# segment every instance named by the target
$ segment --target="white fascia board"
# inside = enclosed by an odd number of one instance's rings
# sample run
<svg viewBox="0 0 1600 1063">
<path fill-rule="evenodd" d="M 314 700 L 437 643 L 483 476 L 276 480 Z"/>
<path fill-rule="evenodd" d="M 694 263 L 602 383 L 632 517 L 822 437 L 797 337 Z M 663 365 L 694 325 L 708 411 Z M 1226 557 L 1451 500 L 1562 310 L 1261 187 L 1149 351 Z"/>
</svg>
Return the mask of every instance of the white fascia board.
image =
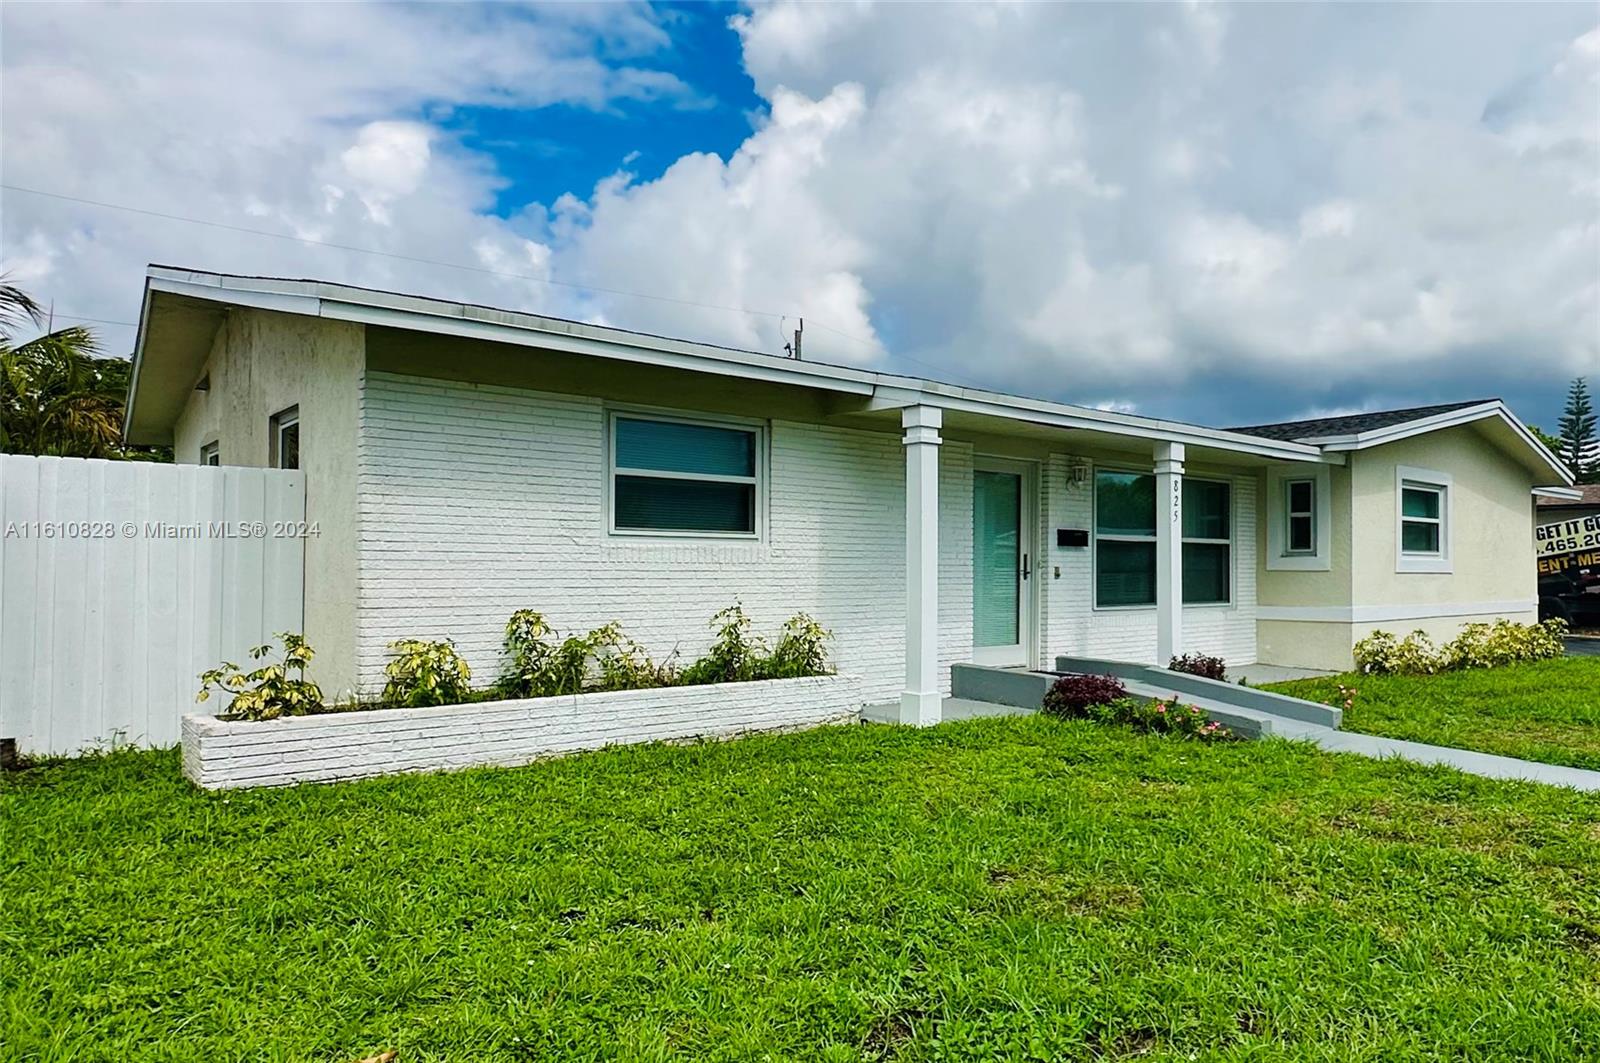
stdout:
<svg viewBox="0 0 1600 1063">
<path fill-rule="evenodd" d="M 137 394 L 145 346 L 146 335 L 152 300 L 151 279 L 147 276 L 141 302 L 141 306 L 124 406 L 124 418 L 122 426 L 122 436 L 125 441 L 130 435 L 134 405 L 134 398 Z"/>
<path fill-rule="evenodd" d="M 1583 500 L 1583 492 L 1577 488 L 1560 486 L 1536 486 L 1532 488 L 1532 495 L 1539 497 L 1545 497 L 1575 502 Z"/>
<path fill-rule="evenodd" d="M 1068 429 L 1096 431 L 1136 438 L 1214 448 L 1283 461 L 1344 464 L 1344 456 L 1305 442 L 1283 441 L 970 388 L 912 377 L 801 361 L 473 305 L 306 280 L 237 277 L 165 267 L 150 267 L 146 274 L 149 289 L 234 305 L 554 350 L 869 396 L 868 409 L 895 409 L 919 404 Z"/>
<path fill-rule="evenodd" d="M 1278 460 L 1342 465 L 1346 462 L 1342 454 L 1325 453 L 1317 446 L 1298 442 L 1280 441 L 1186 424 L 1116 414 L 1084 408 L 1007 396 L 983 397 L 984 393 L 970 393 L 960 395 L 926 394 L 918 401 L 952 410 L 997 416 L 1060 428 L 1102 432 L 1147 440 L 1226 450 Z"/>
<path fill-rule="evenodd" d="M 1307 441 L 1331 452 L 1356 451 L 1397 441 L 1494 417 L 1511 427 L 1518 437 L 1546 465 L 1567 484 L 1574 482 L 1572 474 L 1511 412 L 1504 403 L 1497 400 L 1383 428 L 1339 436 L 1307 437 Z"/>
<path fill-rule="evenodd" d="M 869 395 L 874 391 L 870 380 L 853 379 L 851 375 L 802 371 L 778 361 L 769 367 L 754 360 L 770 356 L 752 355 L 747 359 L 732 357 L 733 351 L 712 356 L 636 343 L 624 343 L 559 332 L 553 332 L 468 318 L 418 314 L 410 311 L 323 299 L 319 316 L 331 319 L 517 345 L 644 364 L 658 365 L 754 380 L 798 385 L 847 394 Z"/>
<path fill-rule="evenodd" d="M 1469 423 L 1494 414 L 1503 404 L 1491 402 L 1358 433 L 1311 437 L 1306 437 L 1307 441 L 1333 451 L 1345 451 L 1358 450 L 1393 442 L 1429 432 Z"/>
</svg>

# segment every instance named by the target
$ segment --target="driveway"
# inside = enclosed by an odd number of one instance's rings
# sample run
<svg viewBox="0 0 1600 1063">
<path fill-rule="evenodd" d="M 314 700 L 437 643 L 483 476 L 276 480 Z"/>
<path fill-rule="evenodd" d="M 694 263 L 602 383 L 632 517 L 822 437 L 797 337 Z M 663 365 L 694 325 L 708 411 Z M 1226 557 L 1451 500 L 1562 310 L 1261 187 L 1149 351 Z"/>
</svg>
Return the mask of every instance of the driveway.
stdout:
<svg viewBox="0 0 1600 1063">
<path fill-rule="evenodd" d="M 1573 638 L 1569 637 L 1565 641 L 1567 656 L 1600 656 L 1600 637 Z"/>
</svg>

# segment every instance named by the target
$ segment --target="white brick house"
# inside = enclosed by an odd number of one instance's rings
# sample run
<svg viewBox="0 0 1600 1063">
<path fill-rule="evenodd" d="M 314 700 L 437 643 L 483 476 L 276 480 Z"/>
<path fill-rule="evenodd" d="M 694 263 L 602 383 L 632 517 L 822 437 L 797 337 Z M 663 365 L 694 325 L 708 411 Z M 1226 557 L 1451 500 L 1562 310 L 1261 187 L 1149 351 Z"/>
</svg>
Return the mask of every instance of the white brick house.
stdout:
<svg viewBox="0 0 1600 1063">
<path fill-rule="evenodd" d="M 126 426 L 132 442 L 173 444 L 179 461 L 249 465 L 296 464 L 307 476 L 307 517 L 319 530 L 306 547 L 305 634 L 319 651 L 318 677 L 330 691 L 379 685 L 386 643 L 401 636 L 454 638 L 481 679 L 497 674 L 502 624 L 515 608 L 537 608 L 565 631 L 616 620 L 655 653 L 697 654 L 711 638 L 706 619 L 737 597 L 767 631 L 802 609 L 835 631 L 838 667 L 862 675 L 865 699 L 901 702 L 904 720 L 934 720 L 951 663 L 973 660 L 1038 668 L 1062 653 L 1158 662 L 1187 649 L 1242 662 L 1347 666 L 1351 641 L 1376 625 L 1448 627 L 1481 616 L 1533 614 L 1532 487 L 1571 478 L 1497 401 L 1408 412 L 1337 434 L 1310 423 L 1224 431 L 437 300 L 317 283 L 149 269 Z"/>
</svg>

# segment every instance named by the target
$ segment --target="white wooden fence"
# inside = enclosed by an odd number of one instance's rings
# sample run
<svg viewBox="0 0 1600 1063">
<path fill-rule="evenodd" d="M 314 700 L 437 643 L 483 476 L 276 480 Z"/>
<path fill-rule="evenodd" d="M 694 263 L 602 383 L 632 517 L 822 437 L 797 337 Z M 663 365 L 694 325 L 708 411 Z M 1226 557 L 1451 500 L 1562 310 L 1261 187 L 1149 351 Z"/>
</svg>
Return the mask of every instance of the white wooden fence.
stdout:
<svg viewBox="0 0 1600 1063">
<path fill-rule="evenodd" d="M 14 738 L 23 753 L 67 754 L 116 742 L 165 747 L 179 741 L 181 715 L 194 711 L 199 672 L 225 659 L 246 665 L 248 647 L 270 641 L 274 632 L 302 630 L 304 473 L 294 471 L 0 455 L 0 738 Z"/>
</svg>

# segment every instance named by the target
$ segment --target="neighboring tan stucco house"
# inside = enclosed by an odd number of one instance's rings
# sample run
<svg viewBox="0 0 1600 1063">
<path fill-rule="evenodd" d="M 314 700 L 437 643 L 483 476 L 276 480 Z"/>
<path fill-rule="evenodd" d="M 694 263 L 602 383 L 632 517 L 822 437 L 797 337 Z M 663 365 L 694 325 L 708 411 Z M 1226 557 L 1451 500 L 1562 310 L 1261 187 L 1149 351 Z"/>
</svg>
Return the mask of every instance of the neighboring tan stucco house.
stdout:
<svg viewBox="0 0 1600 1063">
<path fill-rule="evenodd" d="M 865 676 L 870 699 L 899 702 L 906 721 L 934 720 L 954 662 L 1046 667 L 1059 653 L 1161 663 L 1184 650 L 1218 654 L 1233 662 L 1348 668 L 1352 643 L 1376 626 L 1446 635 L 1470 619 L 1534 619 L 1533 487 L 1571 483 L 1567 472 L 1498 401 L 1226 431 L 451 302 L 309 281 L 235 277 L 152 266 L 148 274 L 126 428 L 131 442 L 173 444 L 178 461 L 267 466 L 293 460 L 307 475 L 307 517 L 321 532 L 306 544 L 305 634 L 318 650 L 317 677 L 331 690 L 379 686 L 388 641 L 405 636 L 454 638 L 480 678 L 497 674 L 503 623 L 515 608 L 538 608 L 563 632 L 617 620 L 655 654 L 697 654 L 710 639 L 707 618 L 737 597 L 766 630 L 800 609 L 834 630 L 837 666 Z"/>
</svg>

